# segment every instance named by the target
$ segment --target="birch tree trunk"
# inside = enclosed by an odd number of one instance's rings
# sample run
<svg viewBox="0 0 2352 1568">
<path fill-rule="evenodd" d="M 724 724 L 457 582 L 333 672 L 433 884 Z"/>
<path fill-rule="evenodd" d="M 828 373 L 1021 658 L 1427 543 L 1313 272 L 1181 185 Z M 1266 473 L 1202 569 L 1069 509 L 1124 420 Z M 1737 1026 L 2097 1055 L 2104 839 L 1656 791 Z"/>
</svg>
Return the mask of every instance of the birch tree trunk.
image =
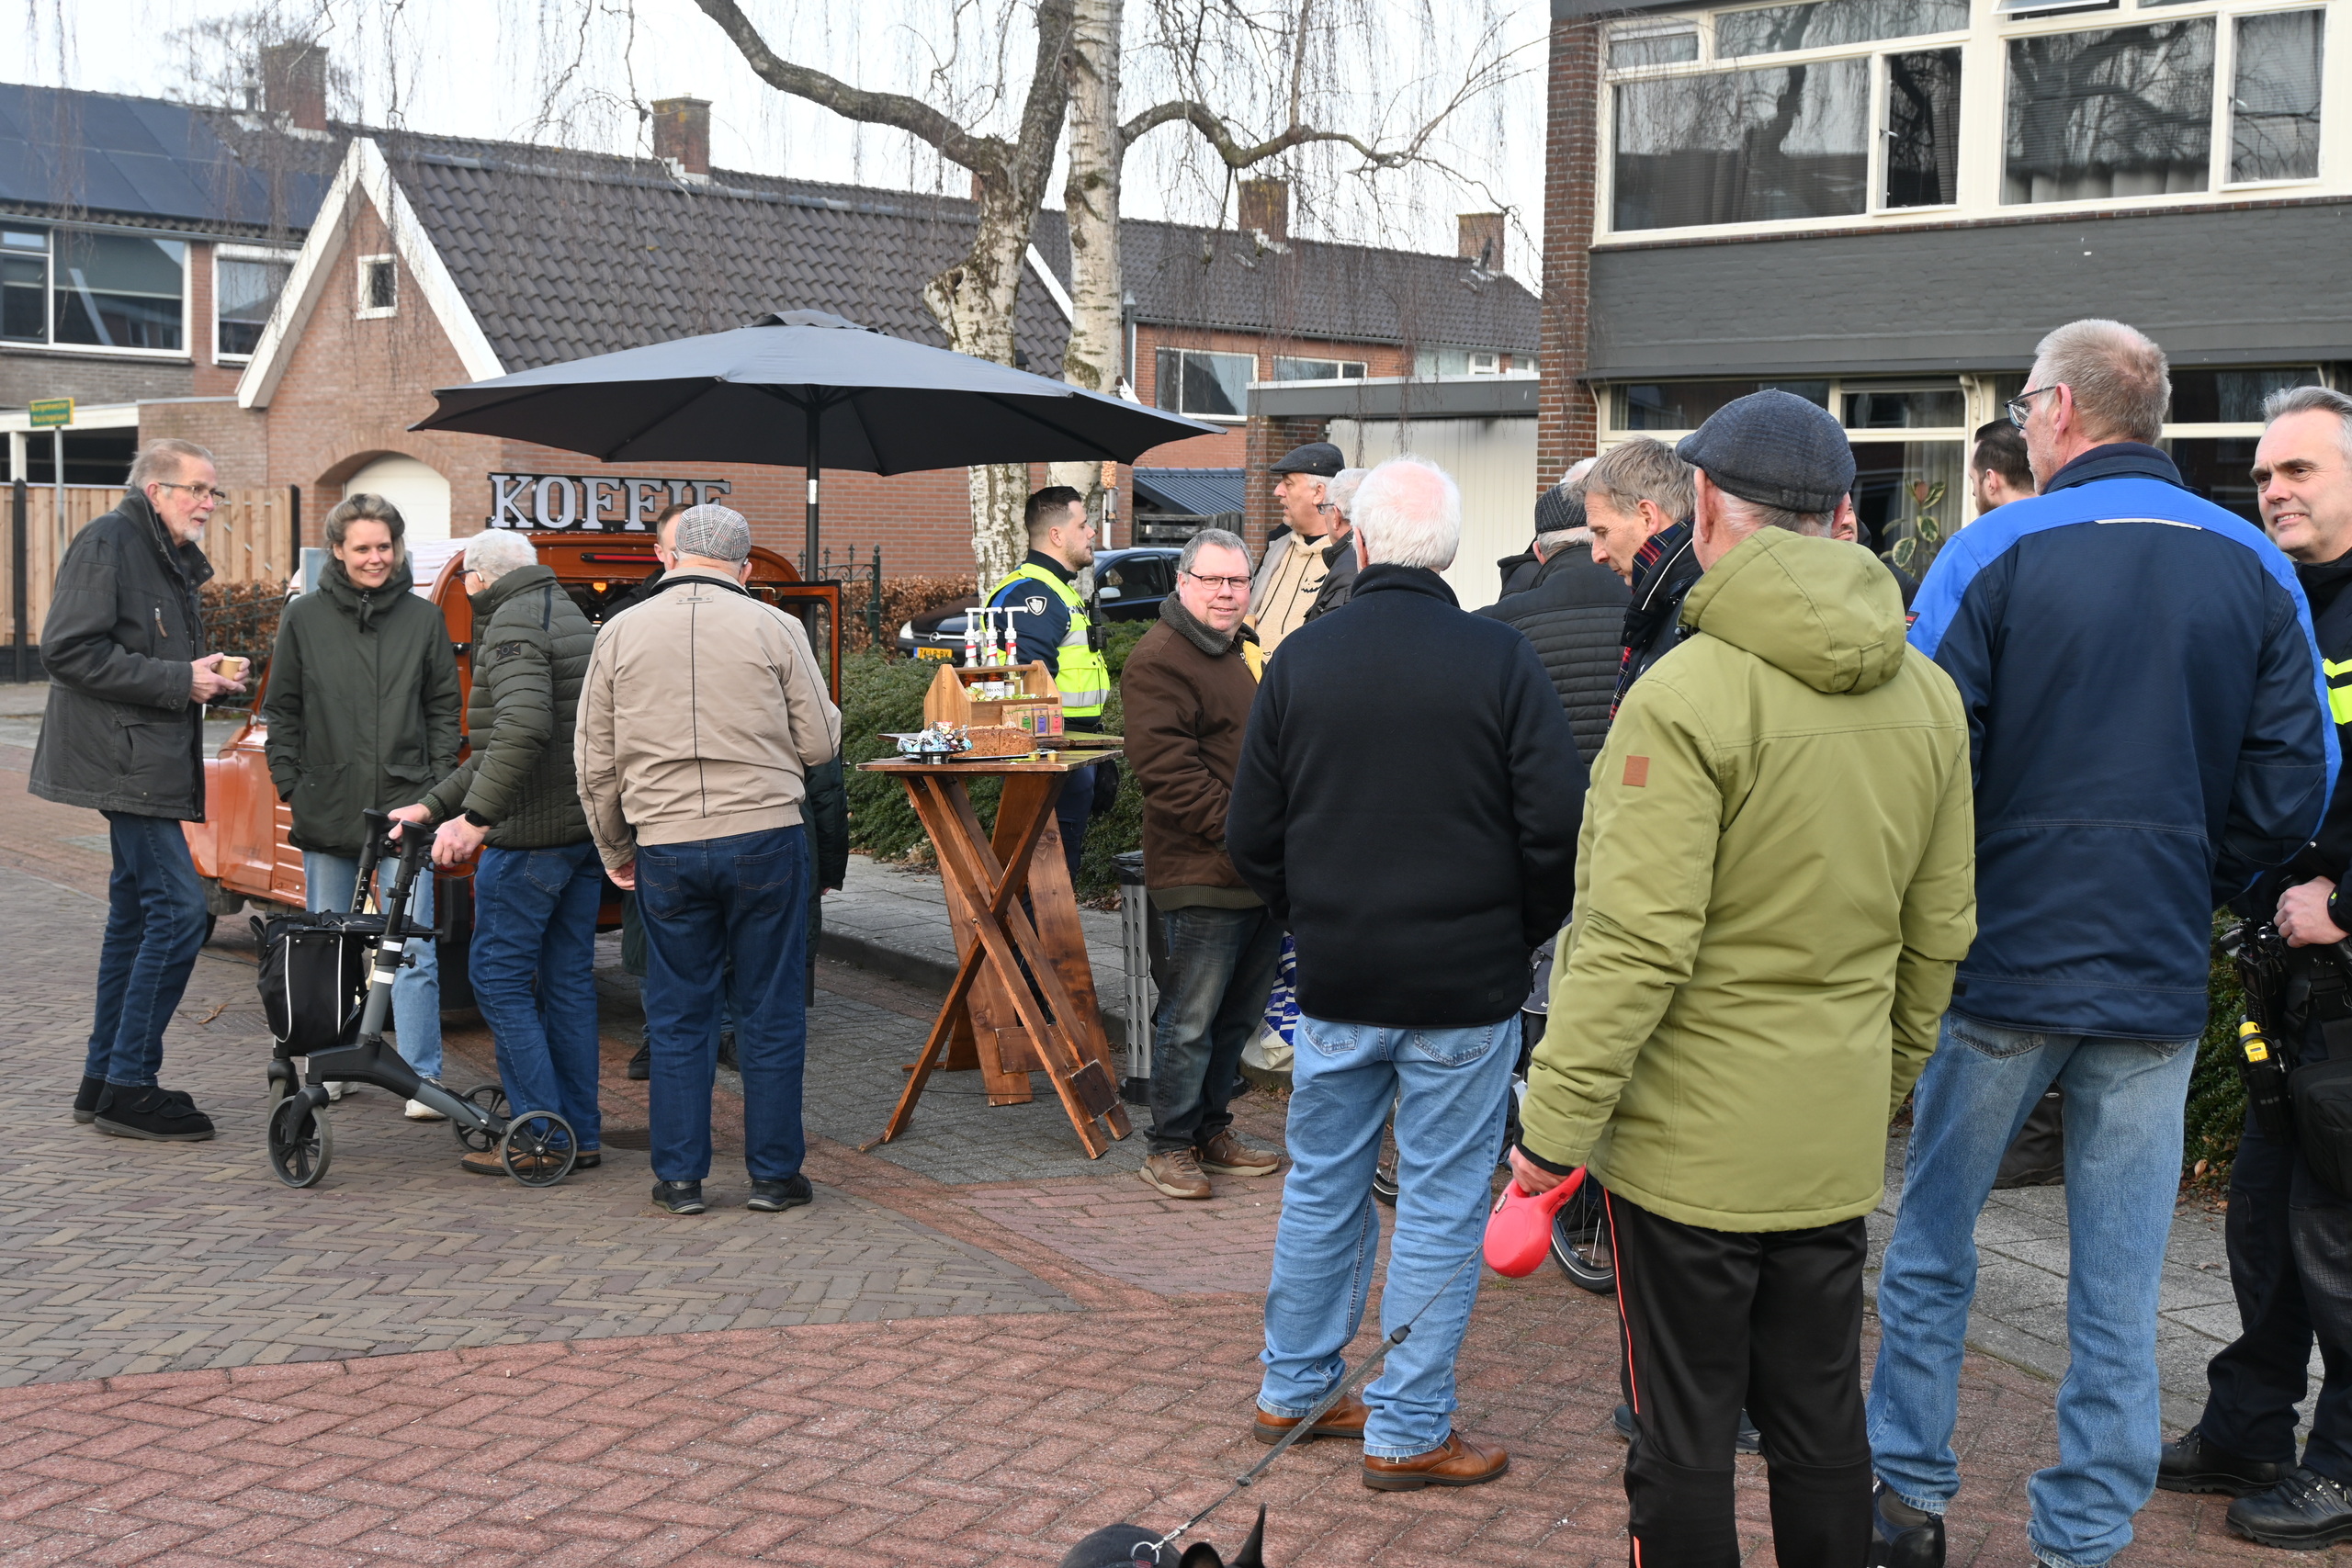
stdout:
<svg viewBox="0 0 2352 1568">
<path fill-rule="evenodd" d="M 1124 316 L 1119 229 L 1122 168 L 1126 144 L 1117 115 L 1123 0 L 1073 0 L 1071 43 L 1066 58 L 1069 76 L 1069 165 L 1064 195 L 1070 253 L 1072 319 L 1063 368 L 1065 381 L 1093 392 L 1114 394 L 1123 367 L 1132 380 L 1133 367 L 1124 366 Z M 1103 513 L 1102 463 L 1085 461 L 1052 464 L 1051 481 L 1080 490 L 1099 526 Z"/>
<path fill-rule="evenodd" d="M 1014 170 L 996 178 L 982 177 L 978 231 L 966 256 L 926 284 L 923 299 L 956 351 L 1003 364 L 1012 363 L 1018 288 L 1033 231 L 1037 198 L 1025 198 Z M 1022 512 L 1030 494 L 1026 465 L 985 465 L 968 468 L 977 592 L 984 595 L 1020 565 L 1028 549 Z"/>
</svg>

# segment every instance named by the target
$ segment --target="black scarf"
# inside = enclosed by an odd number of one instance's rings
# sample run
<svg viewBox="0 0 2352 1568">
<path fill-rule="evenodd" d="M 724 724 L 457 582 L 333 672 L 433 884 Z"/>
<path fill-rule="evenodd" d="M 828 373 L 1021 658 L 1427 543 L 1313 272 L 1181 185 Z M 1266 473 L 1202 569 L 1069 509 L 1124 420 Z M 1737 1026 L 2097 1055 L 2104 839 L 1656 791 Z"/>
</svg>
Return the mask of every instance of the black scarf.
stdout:
<svg viewBox="0 0 2352 1568">
<path fill-rule="evenodd" d="M 1178 596 L 1171 592 L 1160 600 L 1159 617 L 1182 636 L 1210 657 L 1220 657 L 1235 649 L 1242 639 L 1256 640 L 1254 630 L 1243 623 L 1231 637 L 1221 637 L 1185 609 Z"/>
<path fill-rule="evenodd" d="M 1623 621 L 1620 671 L 1610 710 L 1612 719 L 1638 673 L 1635 650 L 1648 648 L 1664 620 L 1678 614 L 1688 587 L 1703 573 L 1692 547 L 1693 526 L 1688 519 L 1653 536 L 1637 550 L 1631 601 Z"/>
</svg>

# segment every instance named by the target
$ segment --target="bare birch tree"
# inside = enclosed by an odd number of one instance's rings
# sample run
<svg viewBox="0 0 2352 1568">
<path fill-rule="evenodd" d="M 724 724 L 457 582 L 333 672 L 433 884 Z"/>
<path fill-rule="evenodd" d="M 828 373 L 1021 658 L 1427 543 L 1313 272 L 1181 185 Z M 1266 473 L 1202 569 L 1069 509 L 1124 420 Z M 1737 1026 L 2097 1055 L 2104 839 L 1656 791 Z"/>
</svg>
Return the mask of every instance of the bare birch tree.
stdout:
<svg viewBox="0 0 2352 1568">
<path fill-rule="evenodd" d="M 1036 0 L 1035 62 L 1015 130 L 1009 137 L 978 131 L 932 103 L 906 94 L 865 90 L 777 56 L 735 0 L 695 0 L 761 79 L 777 90 L 823 107 L 846 119 L 892 128 L 917 139 L 973 175 L 979 215 L 966 255 L 930 279 L 924 300 L 955 350 L 1005 364 L 1012 363 L 1014 317 L 1021 276 L 1059 140 L 1069 85 L 1063 61 L 1071 38 L 1073 0 Z M 1026 469 L 1017 464 L 971 468 L 974 551 L 983 591 L 1017 566 L 1025 551 L 1020 515 L 1028 492 Z"/>
</svg>

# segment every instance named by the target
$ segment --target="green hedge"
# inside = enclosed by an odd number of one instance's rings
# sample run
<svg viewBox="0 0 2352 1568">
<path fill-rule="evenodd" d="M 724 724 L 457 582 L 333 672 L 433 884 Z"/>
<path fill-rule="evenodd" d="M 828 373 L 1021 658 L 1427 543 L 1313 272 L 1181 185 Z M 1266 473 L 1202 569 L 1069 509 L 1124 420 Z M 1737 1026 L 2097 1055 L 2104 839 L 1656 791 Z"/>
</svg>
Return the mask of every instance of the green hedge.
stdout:
<svg viewBox="0 0 2352 1568">
<path fill-rule="evenodd" d="M 2220 934 L 2233 921 L 2226 915 L 2215 920 L 2209 984 L 2209 1021 L 2198 1046 L 2198 1055 L 2186 1104 L 2183 1179 L 2193 1177 L 2199 1160 L 2209 1165 L 2203 1180 L 2220 1184 L 2238 1146 L 2245 1111 L 2245 1099 L 2238 1067 L 2237 1028 L 2245 1012 L 2234 964 L 2220 950 Z"/>
<path fill-rule="evenodd" d="M 879 860 L 899 861 L 927 851 L 927 839 L 899 781 L 887 775 L 857 772 L 854 764 L 895 754 L 895 743 L 884 738 L 886 732 L 921 729 L 923 695 L 936 673 L 936 665 L 863 650 L 844 656 L 842 674 L 842 730 L 853 845 Z M 1102 897 L 1116 888 L 1114 855 L 1140 848 L 1141 797 L 1131 771 L 1122 766 L 1121 788 L 1113 811 L 1096 818 L 1087 839 L 1077 890 L 1080 899 Z M 1115 682 L 1128 653 L 1152 622 L 1120 622 L 1105 628 L 1105 656 Z M 973 780 L 969 794 L 983 823 L 991 825 L 1001 785 L 993 778 Z M 1102 720 L 1106 732 L 1121 733 L 1122 711 L 1115 685 Z"/>
</svg>

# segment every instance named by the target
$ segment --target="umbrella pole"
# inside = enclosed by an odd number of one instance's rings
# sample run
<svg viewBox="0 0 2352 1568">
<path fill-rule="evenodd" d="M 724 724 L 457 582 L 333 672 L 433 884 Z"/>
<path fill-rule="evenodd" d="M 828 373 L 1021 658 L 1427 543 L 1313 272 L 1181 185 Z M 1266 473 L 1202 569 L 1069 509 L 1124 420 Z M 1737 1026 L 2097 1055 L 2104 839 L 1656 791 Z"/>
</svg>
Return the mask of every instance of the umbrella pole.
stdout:
<svg viewBox="0 0 2352 1568">
<path fill-rule="evenodd" d="M 821 413 L 820 405 L 812 399 L 807 410 L 807 486 L 804 548 L 801 564 L 801 575 L 804 581 L 815 581 L 820 541 L 820 442 Z"/>
</svg>

